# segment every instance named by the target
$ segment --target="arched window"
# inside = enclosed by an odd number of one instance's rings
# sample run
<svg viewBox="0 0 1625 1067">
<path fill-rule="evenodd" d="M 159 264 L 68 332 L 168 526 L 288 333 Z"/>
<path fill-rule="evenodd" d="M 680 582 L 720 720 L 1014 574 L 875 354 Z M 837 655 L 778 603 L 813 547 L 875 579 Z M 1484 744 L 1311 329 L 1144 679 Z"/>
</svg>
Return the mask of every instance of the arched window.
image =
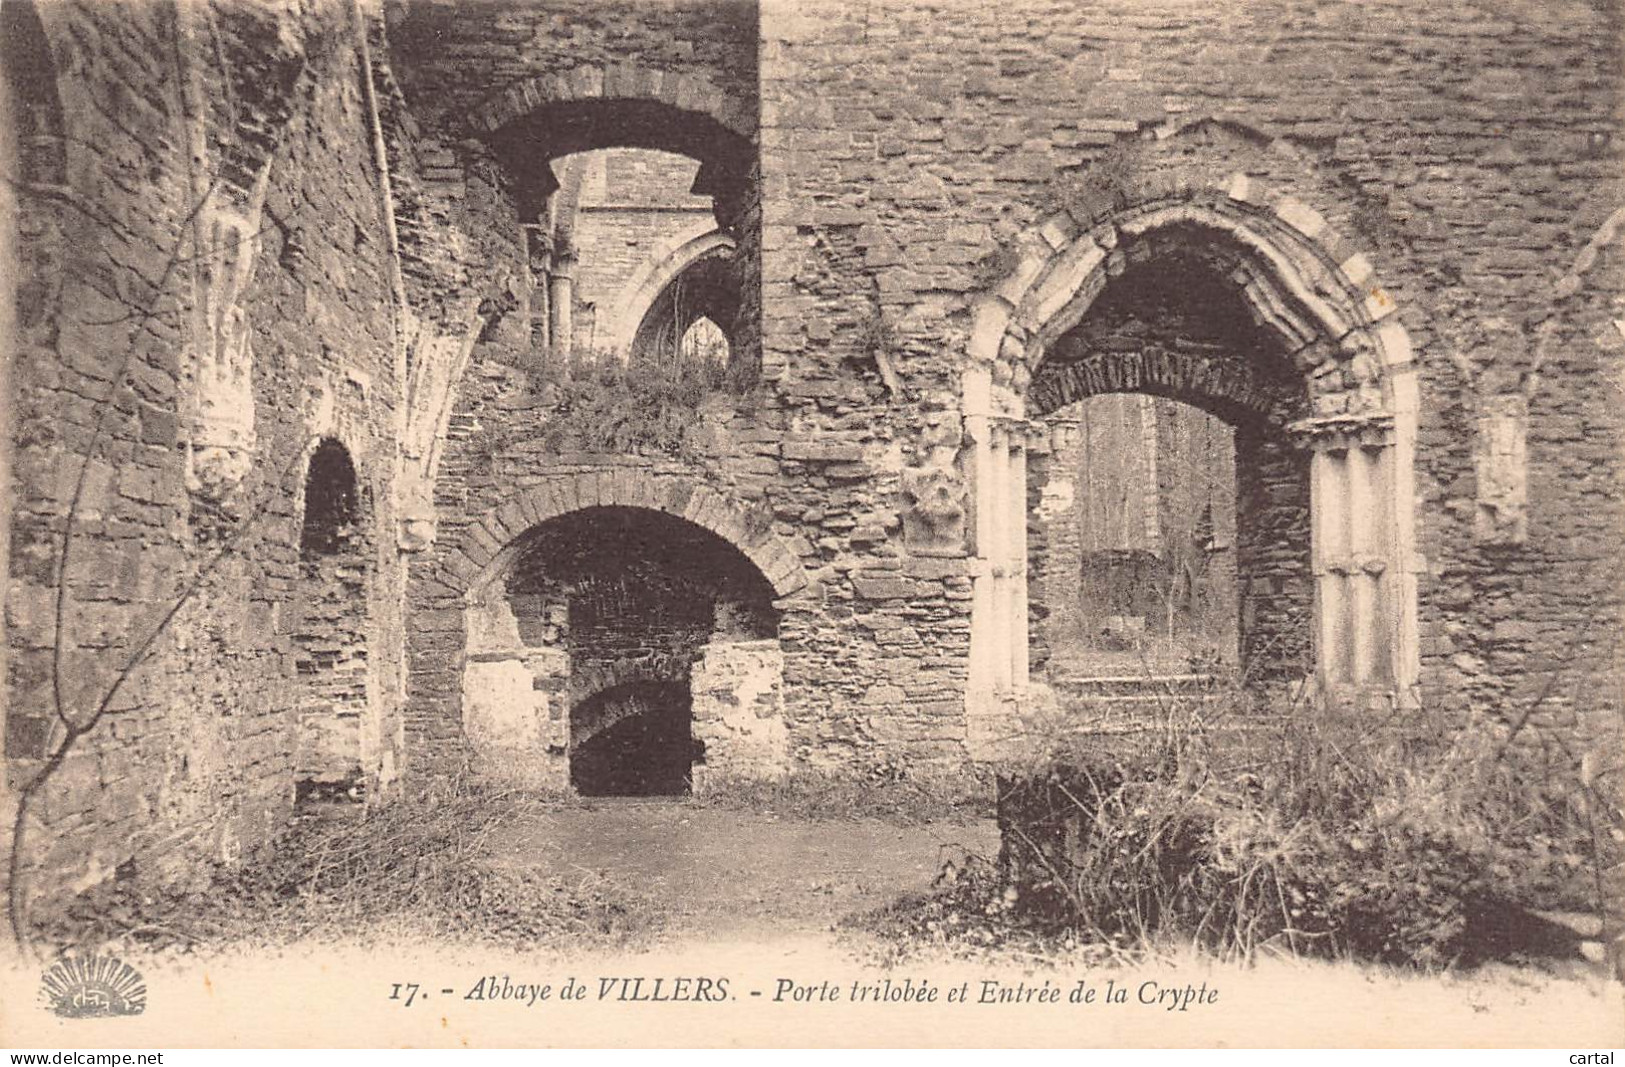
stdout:
<svg viewBox="0 0 1625 1067">
<path fill-rule="evenodd" d="M 298 803 L 359 800 L 364 783 L 362 751 L 363 721 L 368 703 L 369 671 L 368 616 L 370 568 L 368 562 L 364 499 L 349 452 L 337 440 L 323 439 L 311 455 L 305 481 L 300 545 L 301 575 L 291 607 L 290 624 L 298 651 L 297 730 L 294 754 L 295 793 Z"/>
<path fill-rule="evenodd" d="M 730 350 L 729 340 L 723 330 L 707 316 L 701 316 L 690 325 L 682 336 L 677 355 L 687 365 L 724 368 L 728 365 Z"/>
<path fill-rule="evenodd" d="M 350 545 L 358 532 L 359 512 L 356 473 L 346 448 L 336 441 L 327 439 L 320 443 L 309 462 L 304 497 L 304 516 L 300 544 L 301 558 L 307 561 L 340 553 Z"/>
</svg>

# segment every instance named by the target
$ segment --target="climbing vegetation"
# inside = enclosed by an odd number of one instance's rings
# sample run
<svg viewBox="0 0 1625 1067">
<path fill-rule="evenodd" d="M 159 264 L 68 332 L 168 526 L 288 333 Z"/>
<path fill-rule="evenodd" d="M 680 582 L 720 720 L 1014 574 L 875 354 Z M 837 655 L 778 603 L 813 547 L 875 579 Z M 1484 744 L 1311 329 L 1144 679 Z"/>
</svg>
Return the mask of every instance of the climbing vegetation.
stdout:
<svg viewBox="0 0 1625 1067">
<path fill-rule="evenodd" d="M 624 359 L 610 352 L 584 358 L 578 354 L 572 361 L 549 360 L 535 382 L 545 410 L 539 436 L 549 450 L 603 453 L 661 453 L 691 459 L 703 449 L 699 414 L 709 398 L 731 396 L 736 403 L 748 393 L 754 380 L 739 362 L 726 366 L 711 360 Z"/>
</svg>

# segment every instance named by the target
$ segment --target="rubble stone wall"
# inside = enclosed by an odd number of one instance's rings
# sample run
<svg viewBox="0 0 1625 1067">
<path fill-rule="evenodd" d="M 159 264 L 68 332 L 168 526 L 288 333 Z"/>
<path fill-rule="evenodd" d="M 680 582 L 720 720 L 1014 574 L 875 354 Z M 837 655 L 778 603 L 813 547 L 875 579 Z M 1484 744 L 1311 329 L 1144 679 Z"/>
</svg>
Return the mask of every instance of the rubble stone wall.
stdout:
<svg viewBox="0 0 1625 1067">
<path fill-rule="evenodd" d="M 41 169 L 19 198 L 25 280 L 14 298 L 23 315 L 11 380 L 13 414 L 6 746 L 8 798 L 28 806 L 21 865 L 35 892 L 95 882 L 117 869 L 186 871 L 198 855 L 232 859 L 278 832 L 293 807 L 298 746 L 298 645 L 292 606 L 307 590 L 298 559 L 304 466 L 318 437 L 338 438 L 350 450 L 379 528 L 392 529 L 398 406 L 384 214 L 371 144 L 357 29 L 346 6 L 332 5 L 299 17 L 265 7 L 41 3 L 32 41 L 7 35 L 8 74 L 17 48 L 30 48 L 34 95 L 20 121 Z M 352 744 L 368 794 L 383 795 L 404 764 L 396 715 L 404 694 L 403 566 L 387 536 L 373 539 L 360 608 L 367 646 L 366 709 Z"/>
</svg>

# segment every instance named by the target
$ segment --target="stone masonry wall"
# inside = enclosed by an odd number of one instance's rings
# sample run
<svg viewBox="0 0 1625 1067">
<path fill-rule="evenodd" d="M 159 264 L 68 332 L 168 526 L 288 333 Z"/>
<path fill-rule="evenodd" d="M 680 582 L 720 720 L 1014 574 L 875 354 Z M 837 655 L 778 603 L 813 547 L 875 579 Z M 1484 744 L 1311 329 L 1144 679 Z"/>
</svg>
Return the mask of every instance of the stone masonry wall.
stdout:
<svg viewBox="0 0 1625 1067">
<path fill-rule="evenodd" d="M 609 501 L 650 501 L 718 532 L 759 565 L 778 597 L 782 674 L 750 700 L 776 717 L 783 711 L 789 764 L 853 771 L 965 756 L 975 501 L 967 491 L 961 378 L 977 301 L 1022 267 L 1017 235 L 1060 210 L 1087 226 L 1128 202 L 1240 174 L 1291 196 L 1298 231 L 1344 234 L 1328 262 L 1368 262 L 1409 337 L 1421 392 L 1415 460 L 1422 705 L 1525 722 L 1531 736 L 1576 730 L 1601 749 L 1623 699 L 1618 545 L 1625 543 L 1624 32 L 1619 6 L 1587 0 L 318 3 L 300 9 L 214 0 L 205 4 L 6 3 L 4 155 L 28 183 L 10 191 L 21 269 L 10 299 L 9 575 L 5 593 L 6 805 L 28 804 L 23 870 L 45 890 L 138 869 L 190 870 L 189 856 L 238 857 L 284 824 L 294 799 L 298 651 L 288 607 L 305 592 L 298 558 L 304 464 L 316 440 L 345 445 L 371 502 L 362 623 L 368 651 L 359 758 L 369 797 L 448 760 L 464 746 L 459 710 L 469 581 L 500 566 L 529 515 Z M 521 223 L 535 220 L 552 158 L 589 147 L 665 148 L 707 159 L 742 291 L 734 346 L 761 375 L 684 417 L 684 447 L 608 456 L 547 446 L 550 388 L 530 343 L 533 281 Z M 1307 545 L 1289 531 L 1237 549 L 1239 568 L 1278 583 L 1264 617 L 1243 629 L 1303 637 Z M 1300 521 L 1303 453 L 1237 434 L 1238 508 L 1267 497 L 1283 529 Z M 765 647 L 713 663 L 717 677 L 764 680 L 781 664 Z M 711 707 L 706 720 L 734 729 L 738 709 Z"/>
<path fill-rule="evenodd" d="M 719 454 L 697 466 L 744 507 L 772 513 L 774 533 L 797 548 L 810 585 L 785 615 L 785 696 L 805 762 L 827 766 L 960 752 L 971 568 L 965 535 L 910 544 L 909 524 L 925 516 L 910 485 L 931 447 L 954 423 L 971 300 L 1008 274 L 1013 234 L 1054 209 L 1084 200 L 1083 212 L 1175 165 L 1221 177 L 1238 170 L 1290 191 L 1372 259 L 1416 346 L 1424 408 L 1418 463 L 1425 699 L 1485 709 L 1530 677 L 1522 650 L 1535 640 L 1574 683 L 1594 675 L 1596 656 L 1559 655 L 1599 594 L 1616 611 L 1595 570 L 1599 555 L 1575 542 L 1557 553 L 1592 576 L 1578 585 L 1514 579 L 1533 616 L 1555 619 L 1541 639 L 1485 618 L 1479 593 L 1504 581 L 1476 565 L 1474 442 L 1451 405 L 1473 410 L 1527 374 L 1552 291 L 1532 295 L 1563 263 L 1532 258 L 1527 247 L 1579 250 L 1618 202 L 1609 167 L 1618 71 L 1588 45 L 1607 29 L 1585 4 L 1551 14 L 1531 9 L 1494 19 L 1465 4 L 1423 21 L 1399 5 L 1365 9 L 1288 4 L 1194 12 L 1184 6 L 1112 5 L 1081 14 L 1068 5 L 1036 3 L 942 11 L 919 4 L 770 6 L 761 15 L 762 366 L 767 386 L 744 419 L 728 415 L 712 438 Z M 471 400 L 457 418 L 479 470 L 444 483 L 451 543 L 459 518 L 498 505 L 503 482 L 603 464 L 652 470 L 666 461 L 549 456 L 520 440 L 527 416 Z M 1281 605 L 1251 628 L 1298 657 L 1308 596 L 1300 536 L 1266 577 Z M 1547 404 L 1592 404 L 1584 439 L 1616 452 L 1607 410 L 1591 401 L 1581 372 L 1556 381 L 1548 371 L 1538 381 Z M 1495 202 L 1541 202 L 1527 230 L 1498 239 L 1482 231 Z M 1491 346 L 1480 335 L 1484 304 L 1517 326 Z M 1474 61 L 1470 73 L 1424 42 L 1441 32 Z M 1456 643 L 1507 648 L 1502 667 L 1460 652 Z M 1618 528 L 1618 506 L 1586 511 L 1596 535 Z M 506 376 L 518 357 L 491 360 L 488 382 L 522 393 Z M 1285 452 L 1267 465 L 1301 490 L 1305 478 Z M 1572 493 L 1574 482 L 1546 479 L 1548 493 Z M 1556 500 L 1551 514 L 1568 515 L 1578 501 Z M 1558 308 L 1572 316 L 1583 292 Z M 1255 477 L 1242 494 L 1266 492 Z"/>
<path fill-rule="evenodd" d="M 38 261 L 18 302 L 29 314 L 15 368 L 10 585 L 7 591 L 7 798 L 30 804 L 21 865 L 35 897 L 61 884 L 86 885 L 133 861 L 139 871 L 181 870 L 197 855 L 232 859 L 277 832 L 294 803 L 297 648 L 287 609 L 301 591 L 298 551 L 302 464 L 317 436 L 340 438 L 352 454 L 381 528 L 392 528 L 396 406 L 383 223 L 363 97 L 356 28 L 342 5 L 298 19 L 251 7 L 50 3 L 37 9 L 50 80 L 34 89 L 60 98 L 60 123 L 40 141 L 63 159 L 58 178 L 23 197 L 27 254 Z M 391 538 L 378 538 L 362 606 L 368 643 L 367 712 L 356 758 L 372 792 L 385 787 L 404 760 L 390 719 L 402 696 L 401 568 Z M 29 786 L 66 738 L 84 728 L 38 789 Z M 203 51 L 194 41 L 211 33 L 222 48 Z"/>
<path fill-rule="evenodd" d="M 731 100 L 755 102 L 756 11 L 753 4 L 738 0 L 679 0 L 663 3 L 639 3 L 634 0 L 551 0 L 547 4 L 459 3 L 452 0 L 410 0 L 390 7 L 390 36 L 397 55 L 395 66 L 416 114 L 430 125 L 532 79 L 566 75 L 582 67 L 632 62 L 646 69 L 692 77 L 716 88 Z"/>
<path fill-rule="evenodd" d="M 1621 203 L 1619 52 L 1595 44 L 1619 39 L 1618 9 L 1581 2 L 1537 5 L 1272 2 L 1207 6 L 1120 2 L 1087 7 L 1036 0 L 1002 5 L 773 5 L 763 14 L 764 365 L 788 397 L 821 376 L 860 381 L 846 366 L 872 328 L 850 310 L 861 299 L 885 311 L 909 403 L 870 406 L 861 420 L 908 450 L 920 431 L 920 400 L 943 387 L 965 348 L 971 299 L 1011 270 L 1000 243 L 1069 199 L 1066 188 L 1097 165 L 1093 208 L 1176 163 L 1267 178 L 1363 244 L 1415 345 L 1423 405 L 1417 466 L 1424 702 L 1506 715 L 1537 701 L 1536 720 L 1573 725 L 1575 697 L 1607 710 L 1621 695 L 1602 633 L 1619 629 L 1618 586 L 1607 577 L 1621 533 L 1619 410 L 1615 371 L 1621 340 L 1600 325 L 1602 295 L 1589 268 L 1560 299 L 1555 288 Z M 1514 545 L 1487 545 L 1474 534 L 1476 421 L 1503 393 L 1528 396 L 1528 538 Z M 826 440 L 850 433 L 824 411 L 808 420 Z"/>
</svg>

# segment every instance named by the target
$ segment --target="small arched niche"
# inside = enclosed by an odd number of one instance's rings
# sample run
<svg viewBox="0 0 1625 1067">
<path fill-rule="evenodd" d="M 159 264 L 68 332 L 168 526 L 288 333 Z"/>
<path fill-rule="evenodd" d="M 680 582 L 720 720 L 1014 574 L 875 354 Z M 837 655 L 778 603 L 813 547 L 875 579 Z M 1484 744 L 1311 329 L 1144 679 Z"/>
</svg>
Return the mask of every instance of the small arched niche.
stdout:
<svg viewBox="0 0 1625 1067">
<path fill-rule="evenodd" d="M 322 439 L 311 454 L 304 482 L 299 546 L 300 576 L 293 607 L 293 632 L 298 652 L 297 738 L 294 764 L 296 803 L 357 802 L 363 795 L 362 733 L 369 695 L 369 641 L 370 537 L 363 492 L 349 451 L 337 440 Z"/>
<path fill-rule="evenodd" d="M 360 531 L 360 505 L 356 472 L 348 452 L 342 444 L 332 439 L 323 439 L 312 454 L 307 468 L 300 545 L 301 561 L 308 564 L 324 558 L 346 554 L 357 539 Z"/>
</svg>

